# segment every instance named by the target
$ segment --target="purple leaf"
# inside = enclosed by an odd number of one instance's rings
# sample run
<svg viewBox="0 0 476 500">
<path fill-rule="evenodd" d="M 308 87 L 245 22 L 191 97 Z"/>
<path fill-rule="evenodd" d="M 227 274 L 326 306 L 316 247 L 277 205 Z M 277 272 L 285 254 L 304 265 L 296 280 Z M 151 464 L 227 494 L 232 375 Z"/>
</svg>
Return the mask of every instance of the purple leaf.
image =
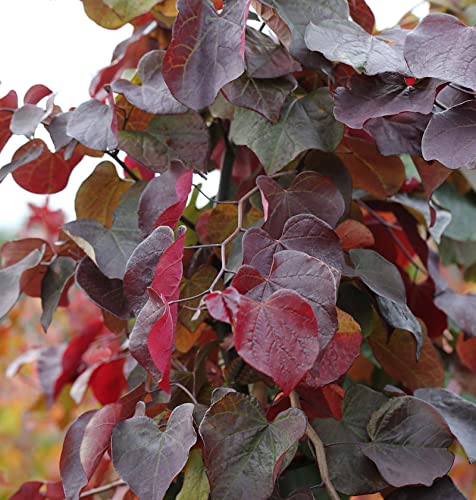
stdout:
<svg viewBox="0 0 476 500">
<path fill-rule="evenodd" d="M 428 487 L 420 486 L 410 486 L 393 491 L 390 495 L 385 498 L 388 500 L 466 500 L 467 498 L 455 485 L 449 475 L 435 481 L 432 486 Z"/>
<path fill-rule="evenodd" d="M 293 97 L 289 98 L 283 109 L 280 121 L 276 124 L 272 124 L 258 113 L 250 110 L 240 109 L 236 110 L 230 131 L 230 138 L 235 144 L 248 146 L 258 157 L 269 175 L 281 170 L 301 153 L 311 149 L 316 149 L 324 151 L 334 151 L 342 138 L 343 128 L 334 118 L 333 109 L 333 100 L 327 88 L 320 88 L 300 99 Z"/>
<path fill-rule="evenodd" d="M 228 101 L 237 106 L 249 109 L 259 113 L 272 123 L 277 123 L 280 119 L 282 107 L 290 94 L 297 86 L 297 82 L 293 76 L 284 77 L 273 79 L 260 79 L 250 78 L 247 74 L 243 74 L 240 78 L 229 83 L 223 87 L 222 91 Z"/>
<path fill-rule="evenodd" d="M 167 85 L 176 99 L 190 108 L 198 110 L 211 104 L 223 86 L 241 75 L 244 70 L 244 34 L 250 0 L 229 0 L 225 3 L 223 12 L 219 14 L 210 0 L 178 0 L 177 5 L 179 13 L 174 25 L 172 39 L 166 53 L 163 64 L 163 75 Z"/>
<path fill-rule="evenodd" d="M 121 130 L 118 134 L 120 148 L 144 166 L 154 172 L 164 172 L 175 162 L 181 162 L 185 167 L 203 170 L 207 166 L 209 146 L 209 135 L 207 126 L 201 116 L 193 111 L 182 115 L 156 115 L 149 123 L 145 130 Z"/>
<path fill-rule="evenodd" d="M 414 396 L 432 405 L 440 413 L 447 423 L 452 433 L 460 443 L 468 457 L 470 463 L 476 462 L 476 444 L 474 437 L 476 430 L 476 405 L 473 403 L 446 389 L 436 388 L 421 388 L 414 392 Z"/>
<path fill-rule="evenodd" d="M 90 258 L 86 257 L 79 263 L 76 273 L 76 284 L 94 304 L 121 319 L 129 319 L 131 308 L 124 294 L 123 283 L 120 279 L 111 279 L 105 276 L 98 268 Z"/>
<path fill-rule="evenodd" d="M 432 116 L 431 114 L 425 115 L 418 113 L 404 112 L 397 115 L 377 118 L 373 118 L 367 121 L 364 128 L 375 140 L 380 153 L 385 156 L 406 154 L 422 156 L 421 145 L 424 132 Z"/>
<path fill-rule="evenodd" d="M 270 235 L 276 239 L 280 237 L 287 221 L 292 215 L 311 214 L 319 218 L 334 228 L 345 211 L 345 203 L 342 195 L 331 180 L 318 173 L 307 171 L 297 175 L 288 189 L 284 189 L 275 181 L 269 177 L 263 176 L 258 177 L 257 184 L 268 206 L 265 211 L 266 221 L 263 227 Z"/>
<path fill-rule="evenodd" d="M 329 60 L 346 64 L 354 67 L 357 71 L 372 75 L 388 72 L 394 72 L 402 74 L 410 74 L 408 67 L 403 56 L 403 49 L 406 36 L 409 31 L 396 28 L 382 32 L 378 35 L 371 35 L 360 26 L 351 20 L 339 18 L 312 21 L 308 24 L 305 34 L 305 40 L 307 47 L 311 50 L 320 52 Z"/>
<path fill-rule="evenodd" d="M 282 289 L 294 290 L 309 302 L 317 319 L 319 331 L 319 343 L 322 350 L 329 343 L 336 331 L 337 326 L 336 299 L 338 280 L 335 275 L 336 271 L 320 260 L 297 251 L 291 250 L 284 250 L 275 254 L 269 276 L 264 276 L 251 266 L 242 266 L 232 281 L 232 285 L 242 294 L 254 300 L 261 301 L 265 300 L 276 291 Z"/>
<path fill-rule="evenodd" d="M 247 26 L 246 33 L 245 55 L 246 65 L 246 70 L 249 77 L 253 79 L 273 79 L 288 75 L 302 69 L 300 64 L 295 60 L 292 57 L 284 46 L 275 43 L 271 38 L 259 31 Z"/>
<path fill-rule="evenodd" d="M 205 447 L 204 456 L 213 499 L 232 499 L 253 498 L 253 500 L 266 500 L 272 494 L 275 478 L 279 470 L 279 461 L 304 433 L 306 426 L 306 418 L 299 409 L 290 409 L 279 413 L 273 422 L 268 422 L 258 402 L 253 398 L 238 393 L 230 392 L 214 403 L 204 416 L 199 429 Z"/>
<path fill-rule="evenodd" d="M 197 440 L 196 433 L 194 429 L 192 415 L 194 407 L 192 403 L 186 403 L 175 408 L 169 418 L 165 430 L 161 431 L 154 420 L 145 416 L 137 416 L 118 423 L 112 433 L 112 453 L 113 465 L 121 477 L 138 497 L 144 499 L 162 499 L 173 480 L 186 464 L 190 450 Z"/>
<path fill-rule="evenodd" d="M 112 83 L 112 91 L 123 94 L 129 102 L 138 108 L 153 114 L 169 114 L 184 113 L 187 111 L 187 107 L 178 102 L 172 95 L 164 80 L 162 72 L 162 67 L 165 51 L 159 50 L 149 52 L 143 56 L 138 65 L 137 72 L 140 79 L 141 85 L 136 85 L 127 80 L 121 79 Z"/>
<path fill-rule="evenodd" d="M 81 246 L 85 240 L 89 244 L 85 248 L 86 253 L 94 260 L 98 267 L 105 276 L 112 279 L 122 279 L 126 268 L 127 261 L 137 246 L 143 240 L 138 225 L 137 209 L 140 195 L 146 183 L 136 182 L 130 189 L 121 195 L 118 206 L 113 214 L 112 228 L 106 228 L 96 220 L 90 219 L 81 219 L 65 224 L 62 229 Z"/>
<path fill-rule="evenodd" d="M 271 269 L 274 255 L 281 250 L 296 250 L 307 254 L 323 261 L 328 265 L 342 271 L 344 262 L 342 249 L 339 238 L 332 228 L 322 220 L 310 214 L 304 214 L 291 217 L 286 221 L 282 234 L 278 239 L 273 238 L 265 230 L 258 228 L 248 229 L 243 238 L 243 264 L 249 265 L 255 268 L 264 275 L 268 274 Z"/>
<path fill-rule="evenodd" d="M 112 150 L 116 148 L 118 144 L 116 135 L 113 130 L 114 112 L 110 107 L 103 104 L 99 101 L 94 99 L 83 103 L 71 113 L 68 121 L 66 130 L 68 135 L 74 138 L 87 147 L 101 151 Z"/>
<path fill-rule="evenodd" d="M 436 159 L 442 163 L 447 167 L 453 169 L 464 168 L 476 168 L 476 100 L 473 99 L 462 103 L 442 112 L 437 113 L 433 115 L 423 136 L 422 146 L 423 156 L 426 160 L 431 160 Z"/>
<path fill-rule="evenodd" d="M 438 412 L 430 405 L 416 398 L 408 396 L 404 396 L 390 400 L 373 414 L 367 427 L 371 443 L 363 449 L 363 453 L 374 462 L 382 476 L 391 485 L 397 487 L 422 484 L 426 486 L 431 486 L 434 480 L 445 475 L 451 468 L 454 458 L 453 454 L 446 449 L 451 445 L 453 439 L 445 422 Z"/>
<path fill-rule="evenodd" d="M 136 316 L 144 306 L 148 299 L 147 288 L 151 285 L 158 262 L 163 253 L 174 242 L 174 234 L 171 228 L 161 226 L 156 229 L 142 242 L 137 247 L 132 254 L 127 263 L 124 278 L 124 292 Z"/>
<path fill-rule="evenodd" d="M 14 264 L 0 270 L 0 290 L 2 290 L 0 297 L 0 318 L 7 314 L 15 304 L 20 294 L 20 280 L 23 272 L 38 265 L 42 260 L 44 249 L 41 250 L 35 249 L 22 259 Z"/>
<path fill-rule="evenodd" d="M 467 26 L 457 18 L 447 14 L 436 13 L 429 15 L 422 20 L 415 30 L 409 34 L 405 43 L 405 58 L 414 76 L 418 78 L 431 77 L 446 81 L 453 82 L 472 89 L 476 89 L 476 28 Z"/>
<path fill-rule="evenodd" d="M 361 75 L 354 75 L 350 82 L 350 88 L 338 88 L 335 95 L 335 115 L 338 120 L 355 129 L 361 129 L 368 119 L 390 115 L 396 115 L 405 111 L 411 111 L 427 114 L 432 112 L 437 87 L 443 82 L 433 79 L 426 79 L 419 81 L 413 86 L 408 86 L 403 76 L 396 73 L 383 73 L 372 77 Z"/>
</svg>

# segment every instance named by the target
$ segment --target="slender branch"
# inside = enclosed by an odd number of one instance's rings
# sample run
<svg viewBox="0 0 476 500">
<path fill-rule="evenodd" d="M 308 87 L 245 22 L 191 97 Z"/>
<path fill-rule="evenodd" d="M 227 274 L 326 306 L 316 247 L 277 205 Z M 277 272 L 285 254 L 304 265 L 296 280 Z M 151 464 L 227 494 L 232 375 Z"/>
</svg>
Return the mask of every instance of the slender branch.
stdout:
<svg viewBox="0 0 476 500">
<path fill-rule="evenodd" d="M 190 229 L 195 230 L 195 224 L 189 219 L 185 216 L 183 214 L 180 218 L 181 223 L 182 222 L 190 228 Z"/>
<path fill-rule="evenodd" d="M 322 480 L 331 499 L 334 500 L 340 500 L 340 496 L 335 489 L 331 481 L 328 468 L 324 445 L 322 441 L 308 421 L 306 428 L 306 434 L 313 446 L 315 451 L 317 463 Z M 290 400 L 292 408 L 300 408 L 300 400 L 298 395 L 294 390 L 290 394 Z"/>
<path fill-rule="evenodd" d="M 225 201 L 219 201 L 216 199 L 207 195 L 203 190 L 201 190 L 199 186 L 195 184 L 192 184 L 194 188 L 208 200 L 216 204 L 226 204 L 237 205 L 238 201 L 233 200 Z"/>
<path fill-rule="evenodd" d="M 408 252 L 407 248 L 403 245 L 399 238 L 393 233 L 392 228 L 396 228 L 381 217 L 370 207 L 366 203 L 361 200 L 355 200 L 356 204 L 357 204 L 363 208 L 376 220 L 381 224 L 382 224 L 389 234 L 390 236 L 413 266 L 425 275 L 428 275 L 427 271 L 420 266 L 414 259 L 412 255 Z"/>
<path fill-rule="evenodd" d="M 84 492 L 80 494 L 80 498 L 84 498 L 96 495 L 97 494 L 102 493 L 121 486 L 125 486 L 127 484 L 122 480 L 117 480 L 113 482 L 99 487 L 84 491 Z"/>
<path fill-rule="evenodd" d="M 106 151 L 106 154 L 115 160 L 131 178 L 135 181 L 139 181 L 140 179 L 137 175 L 132 172 L 129 168 L 118 156 L 117 150 L 113 150 L 115 151 Z"/>
<path fill-rule="evenodd" d="M 197 405 L 199 404 L 195 397 L 194 396 L 185 386 L 178 382 L 171 382 L 170 384 L 171 386 L 175 386 L 179 388 L 185 393 L 186 393 L 195 405 Z"/>
</svg>

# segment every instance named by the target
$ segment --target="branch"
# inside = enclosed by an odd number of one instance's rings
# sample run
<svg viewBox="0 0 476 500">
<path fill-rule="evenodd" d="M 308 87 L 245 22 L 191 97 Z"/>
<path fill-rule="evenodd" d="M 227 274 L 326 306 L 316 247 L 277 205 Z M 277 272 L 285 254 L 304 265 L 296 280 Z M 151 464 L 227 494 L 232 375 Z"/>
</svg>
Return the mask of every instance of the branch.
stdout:
<svg viewBox="0 0 476 500">
<path fill-rule="evenodd" d="M 330 478 L 327 462 L 324 445 L 322 441 L 312 426 L 311 426 L 308 421 L 306 429 L 306 434 L 314 448 L 318 467 L 321 478 L 325 486 L 331 500 L 340 500 L 340 497 L 333 485 Z M 294 391 L 289 395 L 292 408 L 300 408 L 300 400 L 298 394 Z"/>
<path fill-rule="evenodd" d="M 127 484 L 122 480 L 117 480 L 113 482 L 99 487 L 84 491 L 84 492 L 80 494 L 80 498 L 83 498 L 93 496 L 97 494 L 102 493 L 121 486 L 125 486 Z"/>
<path fill-rule="evenodd" d="M 106 151 L 105 153 L 116 161 L 124 170 L 134 181 L 139 181 L 140 179 L 137 175 L 132 172 L 129 168 L 118 156 L 117 150 L 113 150 L 115 151 Z"/>
<path fill-rule="evenodd" d="M 231 184 L 233 167 L 235 159 L 235 152 L 234 147 L 229 141 L 225 133 L 225 140 L 226 148 L 221 170 L 220 180 L 218 192 L 217 197 L 217 201 L 223 201 L 228 199 L 230 195 L 230 186 Z"/>
</svg>

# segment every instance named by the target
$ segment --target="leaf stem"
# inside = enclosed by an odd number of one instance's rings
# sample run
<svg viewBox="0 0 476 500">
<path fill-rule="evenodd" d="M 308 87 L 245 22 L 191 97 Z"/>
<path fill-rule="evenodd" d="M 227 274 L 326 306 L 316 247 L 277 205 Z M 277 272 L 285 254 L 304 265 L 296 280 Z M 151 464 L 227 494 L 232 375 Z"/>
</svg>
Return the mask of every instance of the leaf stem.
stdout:
<svg viewBox="0 0 476 500">
<path fill-rule="evenodd" d="M 115 151 L 106 151 L 105 153 L 116 161 L 131 178 L 135 181 L 139 181 L 140 179 L 137 175 L 132 172 L 126 164 L 118 157 L 118 153 L 117 150 L 113 150 Z"/>
<path fill-rule="evenodd" d="M 322 480 L 331 499 L 334 500 L 340 500 L 340 497 L 333 485 L 330 478 L 327 462 L 324 445 L 320 438 L 308 421 L 307 423 L 306 434 L 313 446 L 315 451 L 317 463 Z M 299 396 L 294 390 L 289 395 L 292 408 L 301 408 Z"/>
<path fill-rule="evenodd" d="M 84 498 L 96 495 L 97 494 L 102 493 L 121 486 L 125 486 L 127 484 L 122 480 L 117 480 L 113 482 L 99 487 L 84 491 L 84 492 L 80 494 L 80 498 Z"/>
</svg>

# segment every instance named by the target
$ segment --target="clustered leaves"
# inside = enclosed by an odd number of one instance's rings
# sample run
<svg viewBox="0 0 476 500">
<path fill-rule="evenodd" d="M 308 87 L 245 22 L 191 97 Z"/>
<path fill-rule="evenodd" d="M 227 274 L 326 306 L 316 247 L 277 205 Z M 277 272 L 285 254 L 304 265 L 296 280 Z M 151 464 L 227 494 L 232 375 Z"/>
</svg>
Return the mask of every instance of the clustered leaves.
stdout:
<svg viewBox="0 0 476 500">
<path fill-rule="evenodd" d="M 88 388 L 102 406 L 76 417 L 65 435 L 60 465 L 63 492 L 42 492 L 43 482 L 26 482 L 12 498 L 77 498 L 98 488 L 146 500 L 319 498 L 327 493 L 331 499 L 380 492 L 386 499 L 464 498 L 450 477 L 457 441 L 471 463 L 476 459 L 476 393 L 467 379 L 476 373 L 476 287 L 476 183 L 471 168 L 476 167 L 476 34 L 466 2 L 430 2 L 431 13 L 419 22 L 409 15 L 393 29 L 377 32 L 372 12 L 363 0 L 228 0 L 82 1 L 87 16 L 108 30 L 132 23 L 134 33 L 116 49 L 111 65 L 101 70 L 91 83 L 91 99 L 64 113 L 54 102 L 54 95 L 45 85 L 33 85 L 20 106 L 14 90 L 0 99 L 0 148 L 16 133 L 28 140 L 0 170 L 0 182 L 9 175 L 27 191 L 48 195 L 62 190 L 84 156 L 103 158 L 78 190 L 75 201 L 77 220 L 58 224 L 42 238 L 25 238 L 5 243 L 0 251 L 0 317 L 6 316 L 22 294 L 42 299 L 41 325 L 46 333 L 58 307 L 67 307 L 70 288 L 77 288 L 103 315 L 75 326 L 68 342 L 27 352 L 10 370 L 12 375 L 23 362 L 36 361 L 41 389 L 50 405 L 67 386 L 75 402 L 81 401 Z M 218 192 L 200 208 L 196 202 L 210 171 L 221 171 Z M 40 125 L 50 133 L 54 151 L 34 135 Z"/>
</svg>

